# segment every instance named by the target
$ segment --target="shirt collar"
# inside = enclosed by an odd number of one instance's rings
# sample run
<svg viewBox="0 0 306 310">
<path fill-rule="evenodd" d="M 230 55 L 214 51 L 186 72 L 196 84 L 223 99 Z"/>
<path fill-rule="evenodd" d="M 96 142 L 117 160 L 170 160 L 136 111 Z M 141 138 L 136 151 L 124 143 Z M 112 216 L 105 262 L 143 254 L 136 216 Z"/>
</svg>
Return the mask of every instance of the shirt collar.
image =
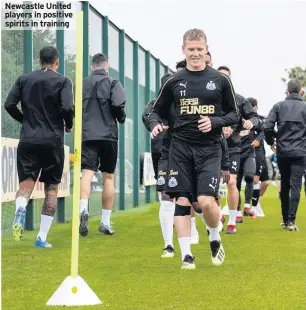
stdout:
<svg viewBox="0 0 306 310">
<path fill-rule="evenodd" d="M 92 73 L 92 75 L 107 75 L 106 70 L 104 69 L 96 69 L 98 70 L 94 70 Z"/>
<path fill-rule="evenodd" d="M 296 93 L 292 93 L 290 94 L 285 98 L 288 100 L 298 100 L 303 101 L 302 95 L 301 97 L 300 95 Z"/>
</svg>

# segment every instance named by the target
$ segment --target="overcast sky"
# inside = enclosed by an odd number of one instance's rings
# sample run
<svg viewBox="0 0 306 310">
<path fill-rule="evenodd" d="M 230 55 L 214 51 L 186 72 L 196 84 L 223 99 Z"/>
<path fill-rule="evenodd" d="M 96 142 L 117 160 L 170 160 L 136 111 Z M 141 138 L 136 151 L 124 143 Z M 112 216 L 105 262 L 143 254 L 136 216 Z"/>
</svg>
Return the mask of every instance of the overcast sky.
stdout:
<svg viewBox="0 0 306 310">
<path fill-rule="evenodd" d="M 175 62 L 184 58 L 181 50 L 182 38 L 185 31 L 191 28 L 201 28 L 207 33 L 209 49 L 213 58 L 213 66 L 227 65 L 232 70 L 232 78 L 236 92 L 246 97 L 252 96 L 258 99 L 260 107 L 259 113 L 266 115 L 274 103 L 284 98 L 285 86 L 280 77 L 287 77 L 285 69 L 298 65 L 306 67 L 306 1 L 300 1 L 215 1 L 192 1 L 175 1 L 171 0 L 155 1 L 148 0 L 144 1 L 95 0 L 90 2 L 94 7 L 113 22 L 146 49 L 171 68 L 175 69 Z"/>
</svg>

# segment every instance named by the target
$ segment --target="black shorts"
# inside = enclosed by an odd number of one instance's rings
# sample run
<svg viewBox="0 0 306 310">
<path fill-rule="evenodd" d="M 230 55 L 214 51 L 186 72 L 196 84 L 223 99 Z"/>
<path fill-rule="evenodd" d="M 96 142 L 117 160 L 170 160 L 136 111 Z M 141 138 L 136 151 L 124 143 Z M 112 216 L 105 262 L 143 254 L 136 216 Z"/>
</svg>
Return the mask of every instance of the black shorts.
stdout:
<svg viewBox="0 0 306 310">
<path fill-rule="evenodd" d="M 235 152 L 231 153 L 230 151 L 229 155 L 230 161 L 230 165 L 229 170 L 231 175 L 232 174 L 237 175 L 239 171 L 240 165 L 240 154 L 239 152 Z"/>
<path fill-rule="evenodd" d="M 154 175 L 155 179 L 157 179 L 158 171 L 158 163 L 161 156 L 161 152 L 153 152 L 151 153 L 153 165 L 154 171 Z"/>
<path fill-rule="evenodd" d="M 186 142 L 177 140 L 173 140 L 169 152 L 169 156 L 167 174 L 166 193 L 172 196 L 179 197 L 180 193 L 188 193 L 193 197 L 197 197 L 203 195 L 217 197 L 218 195 L 219 185 L 221 173 L 221 160 L 222 154 L 221 145 L 217 144 L 210 146 L 192 145 Z"/>
<path fill-rule="evenodd" d="M 167 176 L 167 171 L 168 161 L 169 151 L 163 148 L 160 158 L 158 162 L 158 166 L 157 181 L 156 190 L 159 192 L 165 191 L 165 187 Z"/>
<path fill-rule="evenodd" d="M 23 142 L 19 142 L 17 149 L 17 167 L 19 182 L 22 182 L 31 177 L 35 182 L 40 175 L 39 181 L 48 184 L 57 184 L 61 183 L 62 173 L 63 175 L 64 161 L 65 156 L 64 151 L 64 146 L 39 145 Z"/>
<path fill-rule="evenodd" d="M 106 173 L 113 174 L 116 168 L 118 151 L 118 141 L 98 140 L 93 140 L 91 141 L 84 141 L 82 144 L 82 169 L 85 169 L 95 171 L 99 170 Z"/>
</svg>

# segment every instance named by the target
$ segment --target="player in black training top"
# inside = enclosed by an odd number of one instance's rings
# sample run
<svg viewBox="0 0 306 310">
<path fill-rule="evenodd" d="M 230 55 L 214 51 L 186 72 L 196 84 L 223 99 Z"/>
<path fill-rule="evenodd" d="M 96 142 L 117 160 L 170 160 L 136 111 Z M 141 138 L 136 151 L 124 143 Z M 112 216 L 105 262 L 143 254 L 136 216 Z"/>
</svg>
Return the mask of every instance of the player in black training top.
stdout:
<svg viewBox="0 0 306 310">
<path fill-rule="evenodd" d="M 224 207 L 223 214 L 229 214 L 229 220 L 227 226 L 227 234 L 236 234 L 236 223 L 240 223 L 243 221 L 241 211 L 237 212 L 239 201 L 239 192 L 237 186 L 237 176 L 244 163 L 240 164 L 241 158 L 241 133 L 245 132 L 249 132 L 252 128 L 258 124 L 258 118 L 257 114 L 253 109 L 250 103 L 242 96 L 235 93 L 241 120 L 239 123 L 231 127 L 227 127 L 223 129 L 227 140 L 230 156 L 230 173 L 231 175 L 229 183 L 227 185 L 228 191 L 227 195 L 228 207 L 228 211 Z M 219 66 L 218 71 L 226 75 L 230 78 L 231 76 L 231 70 L 226 66 Z M 248 181 L 253 182 L 252 176 Z M 241 122 L 243 118 L 245 121 Z"/>
<path fill-rule="evenodd" d="M 213 69 L 205 64 L 205 55 L 207 51 L 207 40 L 203 30 L 193 29 L 186 32 L 183 39 L 183 52 L 186 57 L 187 67 L 169 78 L 160 91 L 150 116 L 150 127 L 152 131 L 151 135 L 154 137 L 163 130 L 159 120 L 165 116 L 173 103 L 176 117 L 173 129 L 173 136 L 169 154 L 169 159 L 166 192 L 177 198 L 175 214 L 180 217 L 181 225 L 176 222 L 176 226 L 183 259 L 183 267 L 195 268 L 194 261 L 190 249 L 190 234 L 185 223 L 189 219 L 190 211 L 189 201 L 192 202 L 192 196 L 197 196 L 199 206 L 202 210 L 206 222 L 211 229 L 209 237 L 213 264 L 218 265 L 223 263 L 225 255 L 218 228 L 220 215 L 216 203 L 221 172 L 221 149 L 222 127 L 234 125 L 239 119 L 234 90 L 229 78 Z"/>
<path fill-rule="evenodd" d="M 73 125 L 73 89 L 71 80 L 57 72 L 59 64 L 59 53 L 57 49 L 51 46 L 46 46 L 40 50 L 40 59 L 41 69 L 21 75 L 16 81 L 5 102 L 5 109 L 13 118 L 22 124 L 19 143 L 17 150 L 17 167 L 19 182 L 19 189 L 16 195 L 16 211 L 13 226 L 13 239 L 19 242 L 23 235 L 26 209 L 37 179 L 45 184 L 45 200 L 42 208 L 40 229 L 35 243 L 36 247 L 48 248 L 52 247 L 47 241 L 47 237 L 57 206 L 57 199 L 58 185 L 61 181 L 64 165 L 64 131 L 70 132 Z M 22 112 L 16 107 L 20 101 Z"/>
<path fill-rule="evenodd" d="M 172 130 L 175 119 L 175 112 L 174 107 L 172 104 L 166 118 L 161 121 L 163 125 L 167 127 L 167 130 L 160 133 L 157 137 L 163 137 L 163 144 L 160 158 L 158 162 L 157 190 L 160 197 L 160 206 L 159 215 L 165 246 L 163 250 L 162 258 L 174 257 L 173 234 L 173 223 L 176 222 L 174 217 L 175 203 L 165 192 L 165 186 L 168 162 L 169 149 L 172 138 Z M 196 227 L 195 214 L 195 209 L 206 225 L 202 212 L 198 207 L 196 197 L 193 197 L 193 208 L 191 208 L 191 233 L 190 244 L 199 244 L 199 235 Z M 221 146 L 222 144 L 222 157 L 221 168 L 223 181 L 227 183 L 230 177 L 229 170 L 229 155 L 226 140 L 223 136 Z M 142 116 L 143 123 L 149 131 L 150 130 L 148 123 L 148 117 L 156 99 L 154 99 L 146 106 Z M 177 72 L 186 67 L 186 60 L 178 62 L 176 66 Z M 162 86 L 169 76 L 168 73 L 162 77 Z M 220 220 L 219 230 L 221 231 L 223 226 Z M 156 138 L 152 140 L 151 147 Z M 209 233 L 209 228 L 207 225 L 206 227 Z"/>
<path fill-rule="evenodd" d="M 93 55 L 91 68 L 92 74 L 84 79 L 83 84 L 83 99 L 82 103 L 83 107 L 82 142 L 82 173 L 80 197 L 80 220 L 79 233 L 83 236 L 88 235 L 88 220 L 89 216 L 88 203 L 90 196 L 92 179 L 95 173 L 99 169 L 103 174 L 102 211 L 102 215 L 99 227 L 99 231 L 107 235 L 113 235 L 114 231 L 110 220 L 115 198 L 115 191 L 114 174 L 117 162 L 118 144 L 118 123 L 124 124 L 126 117 L 125 109 L 126 99 L 125 92 L 120 82 L 108 75 L 109 66 L 108 57 L 100 53 Z"/>
<path fill-rule="evenodd" d="M 264 144 L 264 127 L 265 117 L 258 115 L 259 123 L 257 127 L 253 132 L 253 140 L 252 145 L 255 149 L 256 169 L 254 180 L 253 194 L 252 199 L 252 209 L 257 217 L 263 217 L 265 216 L 260 204 L 260 199 L 266 191 L 269 184 L 269 178 L 268 167 L 266 159 L 266 154 Z M 254 98 L 250 97 L 246 99 L 251 103 L 256 114 L 258 110 L 258 101 Z"/>
<path fill-rule="evenodd" d="M 276 148 L 277 161 L 281 177 L 281 190 L 280 194 L 283 220 L 283 228 L 293 231 L 298 231 L 295 221 L 299 203 L 302 183 L 302 179 L 306 166 L 306 137 L 305 133 L 306 123 L 306 105 L 301 95 L 303 91 L 300 80 L 293 79 L 288 82 L 287 89 L 287 96 L 285 100 L 274 105 L 267 117 L 264 126 L 264 130 L 266 142 Z M 277 123 L 277 132 L 273 129 Z"/>
</svg>

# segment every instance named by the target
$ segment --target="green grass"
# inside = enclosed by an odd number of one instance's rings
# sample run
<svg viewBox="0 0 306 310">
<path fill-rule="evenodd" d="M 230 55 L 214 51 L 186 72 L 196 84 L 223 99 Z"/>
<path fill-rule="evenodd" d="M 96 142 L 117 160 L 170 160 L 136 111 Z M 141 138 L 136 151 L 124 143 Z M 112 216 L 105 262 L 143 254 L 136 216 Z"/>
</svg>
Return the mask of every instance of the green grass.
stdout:
<svg viewBox="0 0 306 310">
<path fill-rule="evenodd" d="M 11 235 L 12 231 L 12 222 L 14 218 L 15 210 L 15 201 L 10 202 L 2 203 L 1 207 L 2 209 L 1 224 L 1 234 L 4 236 Z M 97 216 L 101 214 L 101 192 L 92 192 L 90 200 L 90 213 Z M 36 199 L 34 202 L 34 227 L 39 228 L 40 220 L 41 208 L 43 204 L 44 199 Z M 65 208 L 65 217 L 66 221 L 70 221 L 72 217 L 72 196 L 66 197 Z M 125 205 L 126 209 L 132 208 L 133 194 L 129 194 L 125 196 Z M 117 193 L 115 198 L 114 211 L 115 213 L 119 208 L 119 194 Z M 155 186 L 151 186 L 151 201 L 155 201 L 156 193 Z M 143 190 L 140 194 L 140 200 L 145 202 L 145 193 Z M 58 221 L 57 220 L 57 212 L 54 217 L 54 222 Z"/>
<path fill-rule="evenodd" d="M 206 309 L 246 310 L 250 309 L 293 310 L 306 308 L 306 253 L 305 249 L 306 229 L 305 199 L 302 193 L 297 223 L 301 231 L 295 232 L 281 231 L 280 203 L 277 197 L 276 189 L 271 187 L 262 203 L 266 214 L 265 218 L 253 220 L 245 218 L 245 223 L 238 226 L 238 234 L 233 236 L 222 234 L 223 241 L 227 256 L 224 264 L 220 268 L 211 265 L 207 235 L 201 222 L 197 217 L 197 226 L 200 233 L 200 244 L 191 246 L 196 259 L 197 270 L 191 271 L 180 271 L 180 256 L 177 240 L 174 241 L 177 253 L 174 259 L 162 260 L 160 256 L 163 245 L 159 225 L 157 204 L 121 212 L 115 212 L 112 219 L 115 224 L 116 234 L 112 236 L 101 235 L 97 229 L 99 218 L 92 219 L 90 223 L 91 231 L 87 238 L 80 238 L 79 274 L 84 278 L 102 301 L 104 305 L 93 307 L 81 307 L 77 309 Z M 24 241 L 15 244 L 9 236 L 2 239 L 2 301 L 3 309 L 32 309 L 48 309 L 45 304 L 70 271 L 71 224 L 61 224 L 53 227 L 47 240 L 54 245 L 54 249 L 35 249 L 33 244 L 37 232 L 27 232 Z"/>
</svg>

